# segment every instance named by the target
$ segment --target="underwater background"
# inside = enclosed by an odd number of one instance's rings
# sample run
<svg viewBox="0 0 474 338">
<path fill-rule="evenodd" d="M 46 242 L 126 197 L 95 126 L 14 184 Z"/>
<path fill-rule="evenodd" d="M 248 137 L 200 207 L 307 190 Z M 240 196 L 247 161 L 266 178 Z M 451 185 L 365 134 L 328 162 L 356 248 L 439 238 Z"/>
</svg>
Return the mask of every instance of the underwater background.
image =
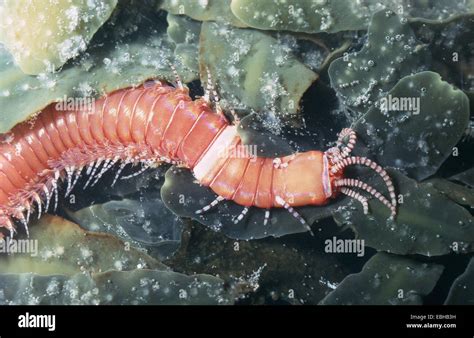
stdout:
<svg viewBox="0 0 474 338">
<path fill-rule="evenodd" d="M 472 125 L 474 90 L 474 1 L 344 0 L 192 0 L 136 1 L 130 0 L 0 1 L 0 134 L 7 135 L 10 129 L 47 106 L 66 97 L 96 97 L 155 78 L 174 82 L 172 63 L 195 97 L 202 95 L 209 70 L 225 110 L 234 109 L 241 119 L 240 133 L 244 143 L 258 146 L 260 156 L 280 156 L 314 149 L 325 150 L 334 145 L 339 130 L 351 126 L 360 137 L 354 154 L 371 158 L 387 168 L 395 183 L 399 205 L 396 222 L 388 220 L 389 212 L 380 202 L 371 201 L 368 216 L 357 202 L 341 197 L 322 207 L 297 208 L 311 226 L 313 235 L 285 210 L 275 210 L 267 227 L 262 225 L 264 211 L 253 208 L 242 222 L 234 224 L 233 219 L 243 208 L 227 201 L 203 216 L 194 211 L 216 198 L 212 192 L 197 185 L 189 171 L 164 164 L 133 176 L 140 168 L 127 166 L 124 174 L 132 176 L 111 186 L 118 166 L 93 186 L 83 190 L 88 178 L 82 177 L 69 197 L 60 196 L 57 212 L 30 223 L 28 236 L 19 225 L 17 238 L 36 240 L 39 248 L 35 254 L 0 254 L 0 305 L 23 304 L 467 304 L 474 305 L 474 210 L 474 143 Z M 418 108 L 385 112 L 380 103 L 385 98 L 417 99 Z M 384 192 L 381 180 L 365 169 L 351 169 L 347 176 L 360 178 Z M 346 252 L 330 246 L 335 240 L 362 240 L 363 251 Z"/>
</svg>

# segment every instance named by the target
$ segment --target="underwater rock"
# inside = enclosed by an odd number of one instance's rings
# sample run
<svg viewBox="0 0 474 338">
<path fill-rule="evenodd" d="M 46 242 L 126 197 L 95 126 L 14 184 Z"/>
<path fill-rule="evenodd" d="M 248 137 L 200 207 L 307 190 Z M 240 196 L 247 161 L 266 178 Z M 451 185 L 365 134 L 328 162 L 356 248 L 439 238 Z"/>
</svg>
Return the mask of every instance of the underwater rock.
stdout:
<svg viewBox="0 0 474 338">
<path fill-rule="evenodd" d="M 230 5 L 231 0 L 164 0 L 160 7 L 173 15 L 185 15 L 195 20 L 202 21 L 215 21 L 228 23 L 238 27 L 246 27 L 246 25 L 241 21 L 231 12 Z"/>
<path fill-rule="evenodd" d="M 75 222 L 88 231 L 109 233 L 116 236 L 131 246 L 147 252 L 150 256 L 160 259 L 169 258 L 179 246 L 181 238 L 181 233 L 184 225 L 183 220 L 171 212 L 160 199 L 160 190 L 164 180 L 164 174 L 168 167 L 164 164 L 157 168 L 149 169 L 138 175 L 133 174 L 141 169 L 131 166 L 126 167 L 122 172 L 123 176 L 112 186 L 115 175 L 112 171 L 100 179 L 102 184 L 88 188 L 88 195 L 83 195 L 80 191 L 80 186 L 85 184 L 86 177 L 81 178 L 72 193 L 60 203 L 60 210 L 66 214 Z M 129 173 L 133 177 L 127 177 Z"/>
<path fill-rule="evenodd" d="M 37 76 L 27 76 L 15 65 L 8 52 L 0 48 L 0 105 L 3 109 L 0 113 L 0 133 L 5 133 L 16 124 L 25 120 L 51 103 L 69 98 L 81 98 L 92 99 L 122 88 L 142 84 L 146 79 L 156 78 L 165 79 L 172 82 L 175 78 L 168 62 L 173 62 L 184 82 L 191 80 L 196 76 L 174 57 L 174 45 L 167 36 L 164 23 L 154 17 L 155 13 L 143 13 L 136 17 L 142 17 L 141 22 L 134 21 L 134 25 L 130 25 L 128 21 L 122 18 L 131 13 L 123 11 L 112 21 L 110 27 L 106 24 L 94 38 L 94 43 L 90 44 L 86 53 L 80 58 L 64 66 L 60 72 L 54 73 L 42 73 Z M 147 20 L 148 15 L 153 18 Z"/>
<path fill-rule="evenodd" d="M 320 302 L 321 305 L 419 305 L 423 304 L 423 297 L 429 294 L 435 286 L 444 268 L 442 265 L 421 263 L 402 257 L 385 253 L 378 253 L 367 262 L 360 273 L 352 274 L 348 276 L 340 283 L 338 287 Z"/>
<path fill-rule="evenodd" d="M 364 142 L 381 165 L 399 168 L 404 170 L 411 176 L 418 180 L 422 180 L 435 173 L 443 162 L 453 153 L 453 148 L 461 138 L 469 126 L 469 102 L 467 97 L 462 91 L 443 81 L 437 73 L 431 72 L 423 72 L 404 77 L 363 116 L 353 127 L 360 139 Z"/>
<path fill-rule="evenodd" d="M 93 1 L 80 0 L 68 1 L 37 0 L 30 1 L 5 0 L 0 3 L 0 40 L 13 55 L 16 63 L 25 74 L 36 75 L 42 72 L 52 72 L 86 49 L 87 45 L 97 31 L 111 15 L 117 4 L 117 0 Z"/>
<path fill-rule="evenodd" d="M 472 105 L 474 94 L 474 84 L 472 80 L 472 60 L 474 60 L 474 50 L 472 33 L 474 29 L 474 12 L 467 12 L 458 16 L 452 17 L 448 20 L 442 21 L 423 20 L 411 21 L 410 25 L 413 29 L 417 38 L 428 45 L 432 55 L 432 62 L 430 69 L 440 74 L 444 80 L 463 90 L 470 97 Z M 462 4 L 459 2 L 448 2 L 452 4 Z M 471 1 L 471 6 L 474 6 L 474 2 Z"/>
<path fill-rule="evenodd" d="M 239 126 L 237 130 L 240 137 L 244 145 L 254 145 L 256 150 L 256 156 L 261 157 L 281 157 L 293 154 L 294 150 L 285 139 L 284 139 L 279 135 L 274 135 L 264 128 L 263 122 L 260 115 L 254 113 L 246 116 L 245 118 L 241 119 Z"/>
<path fill-rule="evenodd" d="M 73 220 L 89 231 L 110 233 L 116 235 L 122 240 L 130 244 L 130 246 L 146 250 L 150 256 L 160 259 L 164 259 L 171 256 L 179 247 L 181 238 L 181 232 L 183 228 L 183 223 L 180 218 L 176 216 L 166 208 L 161 200 L 155 197 L 159 196 L 158 192 L 154 198 L 152 194 L 144 194 L 139 200 L 133 199 L 125 199 L 117 201 L 111 201 L 101 204 L 96 204 L 82 209 L 75 212 L 70 212 L 69 215 Z"/>
<path fill-rule="evenodd" d="M 372 14 L 377 11 L 386 8 L 378 1 L 371 1 L 357 2 L 341 0 L 332 0 L 328 1 L 324 0 L 316 1 L 298 0 L 289 2 L 283 1 L 272 2 L 265 0 L 261 1 L 243 0 L 232 0 L 231 8 L 233 13 L 243 22 L 251 27 L 266 30 L 280 30 L 311 33 L 317 33 L 321 32 L 332 33 L 341 31 L 366 29 Z"/>
<path fill-rule="evenodd" d="M 224 289 L 222 279 L 207 275 L 200 275 L 188 276 L 170 271 L 144 270 L 132 270 L 130 271 L 109 271 L 90 275 L 86 274 L 76 274 L 72 276 L 56 275 L 40 275 L 32 273 L 8 274 L 0 274 L 0 305 L 6 305 L 194 305 L 223 305 L 232 304 L 234 300 L 232 294 Z"/>
<path fill-rule="evenodd" d="M 334 213 L 334 219 L 340 225 L 349 225 L 354 231 L 359 239 L 363 239 L 366 245 L 377 250 L 400 254 L 419 254 L 429 256 L 435 256 L 448 254 L 452 252 L 461 253 L 474 251 L 474 221 L 470 212 L 442 194 L 429 183 L 419 183 L 394 170 L 387 170 L 392 178 L 398 195 L 398 212 L 395 222 L 389 219 L 389 210 L 379 202 L 373 199 L 369 203 L 369 214 L 364 215 L 362 208 L 358 203 L 351 200 L 348 206 L 340 208 Z M 384 188 L 379 177 L 370 176 L 365 181 L 383 193 Z"/>
<path fill-rule="evenodd" d="M 201 28 L 201 23 L 190 19 L 186 17 L 169 14 L 167 16 L 168 27 L 167 32 L 168 36 L 172 39 L 175 44 L 174 54 L 177 60 L 178 58 L 183 65 L 193 72 L 194 76 L 193 80 L 199 79 L 199 39 Z"/>
<path fill-rule="evenodd" d="M 424 182 L 424 184 L 433 186 L 437 190 L 452 200 L 456 203 L 460 205 L 468 206 L 474 209 L 474 189 L 460 185 L 441 178 L 434 178 L 428 180 Z"/>
<path fill-rule="evenodd" d="M 415 6 L 410 6 L 409 10 L 409 14 L 412 18 L 411 21 L 430 22 L 441 22 L 449 20 L 453 20 L 457 17 L 474 13 L 474 2 L 470 1 L 437 0 L 435 1 L 427 1 L 417 2 Z"/>
<path fill-rule="evenodd" d="M 352 30 L 365 30 L 369 24 L 371 16 L 379 10 L 391 10 L 404 15 L 411 20 L 436 21 L 446 20 L 451 17 L 474 11 L 474 4 L 469 1 L 462 2 L 449 0 L 423 1 L 416 2 L 416 6 L 409 2 L 401 0 L 387 0 L 383 1 L 375 0 L 356 1 L 336 0 L 321 0 L 315 1 L 301 0 L 283 1 L 261 0 L 256 1 L 248 0 L 232 0 L 231 7 L 232 13 L 244 23 L 251 27 L 266 30 L 288 31 L 312 33 L 324 32 L 329 33 Z"/>
<path fill-rule="evenodd" d="M 472 168 L 458 174 L 454 175 L 451 178 L 450 176 L 450 180 L 458 181 L 463 183 L 467 185 L 472 188 L 473 186 L 474 188 L 474 168 Z"/>
<path fill-rule="evenodd" d="M 279 117 L 290 118 L 295 116 L 298 110 L 301 97 L 318 76 L 295 58 L 289 50 L 282 48 L 281 43 L 267 34 L 251 29 L 238 29 L 224 24 L 209 22 L 203 22 L 201 31 L 200 46 L 201 83 L 207 83 L 207 68 L 210 72 L 214 83 L 218 89 L 219 94 L 226 100 L 230 108 L 251 109 L 259 111 L 276 111 Z"/>
<path fill-rule="evenodd" d="M 240 304 L 316 304 L 331 291 L 345 276 L 354 271 L 354 266 L 361 265 L 360 258 L 348 257 L 343 255 L 329 254 L 323 251 L 325 238 L 332 235 L 337 225 L 322 224 L 315 228 L 316 235 L 312 237 L 305 234 L 298 234 L 276 238 L 269 238 L 251 241 L 230 239 L 221 232 L 215 232 L 194 222 L 183 233 L 182 245 L 178 252 L 169 260 L 165 261 L 167 265 L 172 266 L 175 271 L 190 274 L 195 272 L 216 275 L 223 279 L 235 289 L 246 289 L 250 291 L 238 300 Z"/>
<path fill-rule="evenodd" d="M 224 289 L 224 283 L 221 279 L 207 275 L 188 276 L 170 271 L 168 267 L 144 253 L 137 250 L 112 235 L 95 233 L 83 230 L 78 226 L 59 217 L 46 215 L 30 227 L 30 241 L 37 241 L 37 252 L 19 253 L 8 256 L 0 256 L 0 304 L 41 304 L 45 305 L 62 304 L 226 304 L 233 303 L 234 291 Z"/>
<path fill-rule="evenodd" d="M 31 272 L 41 274 L 51 274 L 72 275 L 81 271 L 94 272 L 101 272 L 109 270 L 131 270 L 139 268 L 143 269 L 147 268 L 152 269 L 167 270 L 166 266 L 144 253 L 130 246 L 126 243 L 111 235 L 102 233 L 95 233 L 83 230 L 77 225 L 56 216 L 46 215 L 30 226 L 30 235 L 28 239 L 37 243 L 36 252 L 22 253 L 6 256 L 0 256 L 0 273 L 16 273 Z"/>
<path fill-rule="evenodd" d="M 444 305 L 474 305 L 474 258 L 471 259 L 464 273 L 457 277 L 453 283 L 451 287 L 447 298 Z"/>
<path fill-rule="evenodd" d="M 424 70 L 429 64 L 430 53 L 423 44 L 417 41 L 413 32 L 406 20 L 390 11 L 381 11 L 374 14 L 368 30 L 368 39 L 363 48 L 359 51 L 347 54 L 331 63 L 328 70 L 332 86 L 336 91 L 341 101 L 345 107 L 357 112 L 353 118 L 357 118 L 379 100 L 404 76 Z"/>
<path fill-rule="evenodd" d="M 303 33 L 279 32 L 271 35 L 276 38 L 281 45 L 282 49 L 290 51 L 297 59 L 317 74 L 324 74 L 330 63 L 339 57 L 351 47 L 352 43 L 356 42 L 358 32 L 348 33 L 325 34 L 321 35 Z"/>
</svg>

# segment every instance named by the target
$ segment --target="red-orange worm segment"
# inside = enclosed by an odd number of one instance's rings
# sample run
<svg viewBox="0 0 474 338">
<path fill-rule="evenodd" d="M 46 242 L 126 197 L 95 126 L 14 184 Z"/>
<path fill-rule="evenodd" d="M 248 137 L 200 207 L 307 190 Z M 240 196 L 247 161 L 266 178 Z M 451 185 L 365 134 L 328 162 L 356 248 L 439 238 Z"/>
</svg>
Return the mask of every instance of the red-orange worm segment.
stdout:
<svg viewBox="0 0 474 338">
<path fill-rule="evenodd" d="M 13 231 L 15 219 L 27 224 L 32 209 L 39 211 L 47 209 L 54 193 L 57 204 L 57 181 L 63 179 L 68 181 L 67 193 L 72 189 L 74 174 L 79 175 L 85 167 L 92 179 L 119 161 L 125 163 L 155 163 L 166 162 L 178 164 L 191 170 L 201 185 L 210 187 L 219 197 L 217 202 L 200 210 L 204 212 L 221 200 L 231 200 L 245 207 L 255 207 L 268 209 L 284 207 L 295 213 L 293 207 L 326 204 L 340 192 L 357 199 L 363 203 L 366 210 L 366 199 L 348 187 L 359 188 L 372 194 L 390 208 L 394 217 L 396 204 L 393 186 L 385 171 L 369 159 L 349 156 L 355 142 L 355 134 L 347 128 L 341 133 L 338 145 L 325 152 L 313 151 L 298 153 L 280 158 L 262 158 L 245 151 L 239 151 L 243 146 L 235 125 L 230 124 L 225 115 L 214 112 L 211 102 L 205 98 L 192 100 L 186 87 L 175 87 L 156 81 L 139 87 L 119 90 L 97 100 L 93 109 L 58 111 L 55 104 L 50 105 L 35 117 L 14 127 L 9 133 L 2 135 L 3 140 L 0 144 L 0 226 Z M 386 182 L 390 193 L 391 201 L 363 182 L 343 178 L 344 167 L 354 164 L 366 165 L 377 171 Z M 348 144 L 343 145 L 343 138 L 349 138 Z"/>
</svg>

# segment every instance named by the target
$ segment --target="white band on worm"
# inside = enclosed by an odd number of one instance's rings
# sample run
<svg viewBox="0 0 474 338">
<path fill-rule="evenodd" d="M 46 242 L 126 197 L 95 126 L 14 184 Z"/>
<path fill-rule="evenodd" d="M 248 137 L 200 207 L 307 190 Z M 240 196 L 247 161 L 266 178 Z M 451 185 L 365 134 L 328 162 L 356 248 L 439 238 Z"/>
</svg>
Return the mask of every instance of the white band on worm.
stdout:
<svg viewBox="0 0 474 338">
<path fill-rule="evenodd" d="M 238 135 L 237 130 L 237 126 L 232 125 L 225 128 L 212 145 L 206 152 L 199 162 L 195 166 L 193 170 L 194 175 L 197 180 L 200 181 L 207 176 L 209 172 L 211 172 L 218 163 L 222 159 L 222 155 L 226 154 L 226 150 L 231 146 L 236 136 Z"/>
</svg>

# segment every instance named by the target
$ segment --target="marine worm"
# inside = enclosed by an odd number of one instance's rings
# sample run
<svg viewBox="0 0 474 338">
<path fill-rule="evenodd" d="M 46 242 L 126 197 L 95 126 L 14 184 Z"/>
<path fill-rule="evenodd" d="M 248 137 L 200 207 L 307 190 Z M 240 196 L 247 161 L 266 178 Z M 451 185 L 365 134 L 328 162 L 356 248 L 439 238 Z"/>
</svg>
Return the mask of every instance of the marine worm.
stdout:
<svg viewBox="0 0 474 338">
<path fill-rule="evenodd" d="M 213 190 L 218 195 L 216 199 L 195 213 L 200 214 L 206 212 L 222 201 L 231 200 L 243 207 L 242 213 L 235 218 L 235 224 L 244 218 L 250 207 L 267 209 L 262 223 L 267 225 L 271 208 L 285 208 L 304 224 L 304 220 L 294 208 L 307 205 L 322 206 L 341 193 L 350 196 L 363 204 L 364 212 L 368 212 L 368 199 L 359 192 L 364 191 L 374 196 L 390 209 L 392 218 L 396 216 L 396 201 L 393 183 L 386 171 L 370 159 L 350 155 L 356 141 L 356 134 L 350 129 L 342 130 L 336 145 L 328 150 L 300 152 L 284 157 L 269 158 L 259 157 L 238 150 L 243 146 L 235 123 L 231 123 L 222 112 L 217 99 L 212 102 L 210 92 L 196 100 L 191 99 L 188 89 L 179 82 L 177 86 L 158 81 L 149 81 L 138 87 L 118 90 L 96 101 L 94 109 L 58 111 L 52 103 L 34 118 L 14 127 L 9 133 L 2 135 L 0 146 L 0 226 L 10 231 L 12 236 L 17 222 L 23 223 L 26 228 L 33 211 L 39 216 L 58 203 L 58 184 L 64 180 L 66 196 L 70 193 L 81 174 L 90 175 L 85 186 L 94 185 L 103 174 L 117 163 L 121 163 L 115 177 L 114 184 L 126 164 L 142 164 L 144 168 L 164 162 L 172 163 L 190 169 L 200 184 Z M 389 193 L 389 199 L 362 181 L 344 177 L 344 169 L 352 165 L 360 165 L 369 167 L 376 171 L 385 182 Z"/>
</svg>

